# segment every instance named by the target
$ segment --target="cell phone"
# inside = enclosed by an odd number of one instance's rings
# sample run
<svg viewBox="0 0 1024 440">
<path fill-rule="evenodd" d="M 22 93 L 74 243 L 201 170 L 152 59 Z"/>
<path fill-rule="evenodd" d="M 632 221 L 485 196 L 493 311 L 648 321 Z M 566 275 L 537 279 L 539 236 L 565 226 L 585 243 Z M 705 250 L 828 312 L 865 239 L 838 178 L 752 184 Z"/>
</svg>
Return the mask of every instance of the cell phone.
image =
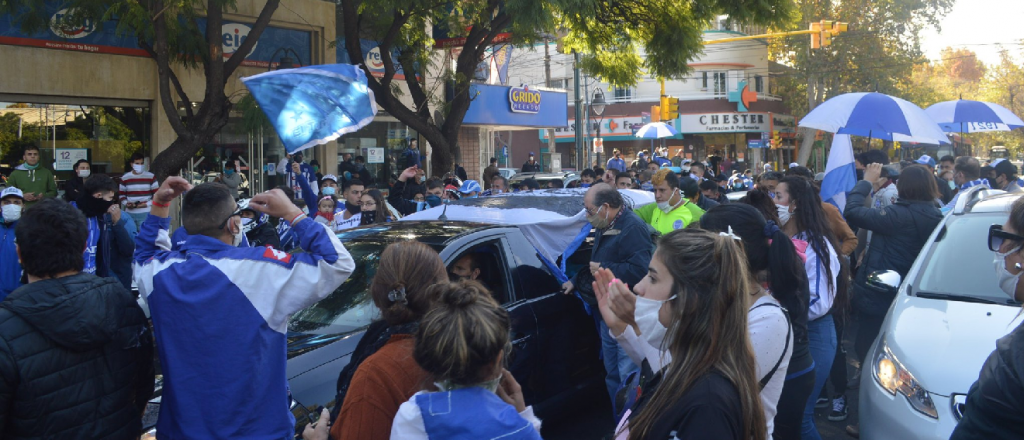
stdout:
<svg viewBox="0 0 1024 440">
<path fill-rule="evenodd" d="M 883 172 L 881 173 L 881 177 L 885 177 L 889 178 L 894 179 L 898 177 L 900 173 L 900 164 L 887 164 L 882 167 Z"/>
<path fill-rule="evenodd" d="M 308 414 L 309 424 L 314 425 L 319 421 L 320 415 L 324 409 L 324 407 L 323 406 L 319 406 L 315 411 Z"/>
</svg>

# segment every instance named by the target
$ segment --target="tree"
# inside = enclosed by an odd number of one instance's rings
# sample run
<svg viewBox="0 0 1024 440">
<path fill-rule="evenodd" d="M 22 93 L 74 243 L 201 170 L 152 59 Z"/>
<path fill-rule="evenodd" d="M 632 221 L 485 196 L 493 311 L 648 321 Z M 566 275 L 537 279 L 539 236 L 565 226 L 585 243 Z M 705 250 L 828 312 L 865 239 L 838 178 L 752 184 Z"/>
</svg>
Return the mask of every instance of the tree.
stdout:
<svg viewBox="0 0 1024 440">
<path fill-rule="evenodd" d="M 500 40 L 517 44 L 531 44 L 561 34 L 564 49 L 582 54 L 582 68 L 603 81 L 620 86 L 635 84 L 641 75 L 668 78 L 684 77 L 690 70 L 688 62 L 699 54 L 703 46 L 703 31 L 719 14 L 727 14 L 737 21 L 755 24 L 780 24 L 791 20 L 791 2 L 786 0 L 695 0 L 684 2 L 673 0 L 641 0 L 626 2 L 611 0 L 338 0 L 338 15 L 343 29 L 340 42 L 351 60 L 363 60 L 360 39 L 377 41 L 384 70 L 383 77 L 374 78 L 368 67 L 364 66 L 372 90 L 380 107 L 422 135 L 433 147 L 432 165 L 437 173 L 453 170 L 459 131 L 471 102 L 471 78 L 487 50 Z M 433 39 L 427 34 L 428 24 L 446 29 L 455 40 L 456 55 L 454 68 L 432 63 Z M 403 92 L 394 78 L 399 65 L 405 73 L 404 83 L 414 103 L 410 108 L 398 100 Z M 435 99 L 424 78 L 433 76 L 446 87 L 446 99 Z M 435 111 L 442 117 L 432 117 Z"/>
<path fill-rule="evenodd" d="M 116 19 L 118 33 L 135 36 L 157 65 L 160 103 L 177 137 L 170 145 L 153 159 L 151 168 L 159 180 L 176 173 L 227 124 L 232 104 L 225 93 L 226 83 L 257 42 L 281 0 L 267 0 L 247 37 L 229 58 L 222 53 L 221 31 L 224 13 L 235 9 L 235 0 L 67 0 L 63 7 L 68 8 L 67 26 L 79 25 L 88 20 L 101 26 L 105 21 Z M 17 12 L 21 27 L 29 33 L 48 27 L 50 18 L 45 11 L 44 2 L 33 0 L 0 1 L 0 12 L 12 14 Z M 171 66 L 180 62 L 191 69 L 201 69 L 205 76 L 205 91 L 197 109 L 185 104 L 185 117 L 178 117 L 177 100 L 192 103 Z M 203 15 L 207 21 L 202 29 L 195 19 Z"/>
<path fill-rule="evenodd" d="M 836 36 L 830 46 L 815 50 L 810 49 L 808 37 L 773 41 L 770 47 L 771 60 L 793 67 L 798 74 L 780 79 L 787 93 L 783 97 L 796 116 L 801 117 L 829 98 L 848 92 L 880 92 L 908 99 L 916 92 L 910 79 L 915 65 L 926 61 L 920 48 L 919 33 L 927 26 L 938 26 L 940 18 L 948 12 L 953 4 L 953 0 L 796 0 L 801 19 L 787 28 L 807 28 L 807 23 L 828 20 L 848 22 L 851 31 Z M 802 141 L 798 162 L 807 163 L 814 138 L 814 130 L 801 129 Z"/>
</svg>

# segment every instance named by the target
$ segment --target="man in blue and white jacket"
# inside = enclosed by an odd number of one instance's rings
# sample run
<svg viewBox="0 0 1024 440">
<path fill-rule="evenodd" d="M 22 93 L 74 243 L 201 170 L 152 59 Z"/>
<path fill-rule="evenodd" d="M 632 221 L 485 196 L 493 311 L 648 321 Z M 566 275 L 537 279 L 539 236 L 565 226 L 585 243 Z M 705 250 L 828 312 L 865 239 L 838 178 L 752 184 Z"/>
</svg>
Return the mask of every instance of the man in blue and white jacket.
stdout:
<svg viewBox="0 0 1024 440">
<path fill-rule="evenodd" d="M 289 220 L 305 253 L 292 255 L 270 247 L 236 248 L 242 235 L 240 212 L 227 186 L 211 182 L 194 187 L 182 178 L 169 177 L 154 196 L 152 209 L 136 239 L 135 280 L 150 309 L 165 378 L 157 431 L 160 439 L 199 438 L 292 438 L 295 421 L 289 409 L 289 393 L 286 375 L 286 332 L 290 316 L 327 296 L 350 276 L 354 268 L 353 259 L 333 233 L 305 216 L 280 189 L 253 196 L 248 207 L 271 216 Z M 174 252 L 170 247 L 168 210 L 171 201 L 186 191 L 182 204 L 182 222 L 188 234 L 184 247 Z"/>
</svg>

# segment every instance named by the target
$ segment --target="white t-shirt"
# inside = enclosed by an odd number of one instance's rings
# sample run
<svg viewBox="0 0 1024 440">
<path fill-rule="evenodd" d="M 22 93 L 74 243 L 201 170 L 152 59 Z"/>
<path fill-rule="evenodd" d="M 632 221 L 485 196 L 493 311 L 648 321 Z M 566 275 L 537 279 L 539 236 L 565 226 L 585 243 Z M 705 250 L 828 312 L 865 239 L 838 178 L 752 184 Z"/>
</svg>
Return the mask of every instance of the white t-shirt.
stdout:
<svg viewBox="0 0 1024 440">
<path fill-rule="evenodd" d="M 786 374 L 793 349 L 793 335 L 785 316 L 777 301 L 770 296 L 766 295 L 758 300 L 752 305 L 748 314 L 748 331 L 755 356 L 757 375 L 759 380 L 765 377 L 782 357 L 781 362 L 769 381 L 760 392 L 760 398 L 767 422 L 767 431 L 770 438 L 773 431 L 774 421 Z"/>
<path fill-rule="evenodd" d="M 338 232 L 360 226 L 361 221 L 361 212 L 353 215 L 347 221 L 344 217 L 344 211 L 335 213 L 334 222 L 332 226 L 335 232 Z"/>
</svg>

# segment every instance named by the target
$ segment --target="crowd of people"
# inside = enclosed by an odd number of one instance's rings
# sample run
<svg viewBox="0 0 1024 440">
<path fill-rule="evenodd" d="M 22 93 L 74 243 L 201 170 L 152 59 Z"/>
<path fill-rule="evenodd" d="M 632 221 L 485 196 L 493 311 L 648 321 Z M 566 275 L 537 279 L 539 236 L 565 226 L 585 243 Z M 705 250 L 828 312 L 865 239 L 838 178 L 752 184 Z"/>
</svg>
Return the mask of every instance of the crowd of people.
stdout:
<svg viewBox="0 0 1024 440">
<path fill-rule="evenodd" d="M 164 375 L 157 438 L 286 438 L 295 432 L 285 371 L 289 316 L 328 296 L 352 274 L 356 265 L 336 233 L 362 225 L 387 222 L 453 200 L 540 189 L 535 179 L 513 189 L 492 160 L 479 182 L 450 175 L 427 179 L 416 153 L 404 154 L 406 166 L 386 192 L 362 178 L 358 159 L 339 176 L 321 173 L 295 153 L 284 164 L 286 185 L 240 200 L 229 166 L 219 181 L 195 185 L 175 175 L 158 182 L 139 154 L 119 184 L 81 160 L 59 201 L 51 173 L 39 165 L 39 150 L 31 146 L 0 197 L 0 438 L 137 438 L 145 405 L 154 392 L 154 349 Z M 561 288 L 595 311 L 616 439 L 819 439 L 814 409 L 829 406 L 829 421 L 846 420 L 849 371 L 843 334 L 855 319 L 854 358 L 863 365 L 894 295 L 868 286 L 867 275 L 881 269 L 905 275 L 935 227 L 964 190 L 980 185 L 1016 193 L 1023 190 L 1015 165 L 1003 160 L 984 167 L 973 157 L 922 158 L 900 164 L 878 149 L 856 155 L 858 177 L 842 211 L 819 197 L 822 174 L 793 163 L 784 171 L 733 171 L 716 160 L 697 162 L 656 150 L 628 166 L 617 151 L 604 168 L 582 170 L 577 186 L 585 189 L 582 208 L 595 233 L 588 266 L 571 275 Z M 381 254 L 368 293 L 382 318 L 369 326 L 338 378 L 336 403 L 302 433 L 305 439 L 540 439 L 542 422 L 524 401 L 521 387 L 505 368 L 511 354 L 510 319 L 470 263 L 458 262 L 449 270 L 434 249 L 413 240 L 390 243 Z M 1017 330 L 994 353 L 968 399 L 968 406 L 1005 408 L 1004 383 L 1019 383 Z M 1024 201 L 1019 201 L 989 246 L 1001 260 L 995 269 L 1009 296 L 1024 297 L 1019 282 L 1024 250 Z M 973 438 L 1008 420 L 970 410 L 954 436 Z M 632 209 L 622 195 L 623 188 L 652 192 L 655 203 Z M 134 284 L 151 312 L 151 326 L 131 293 Z M 181 227 L 170 233 L 172 204 L 180 209 Z M 732 202 L 726 193 L 743 193 Z"/>
</svg>

